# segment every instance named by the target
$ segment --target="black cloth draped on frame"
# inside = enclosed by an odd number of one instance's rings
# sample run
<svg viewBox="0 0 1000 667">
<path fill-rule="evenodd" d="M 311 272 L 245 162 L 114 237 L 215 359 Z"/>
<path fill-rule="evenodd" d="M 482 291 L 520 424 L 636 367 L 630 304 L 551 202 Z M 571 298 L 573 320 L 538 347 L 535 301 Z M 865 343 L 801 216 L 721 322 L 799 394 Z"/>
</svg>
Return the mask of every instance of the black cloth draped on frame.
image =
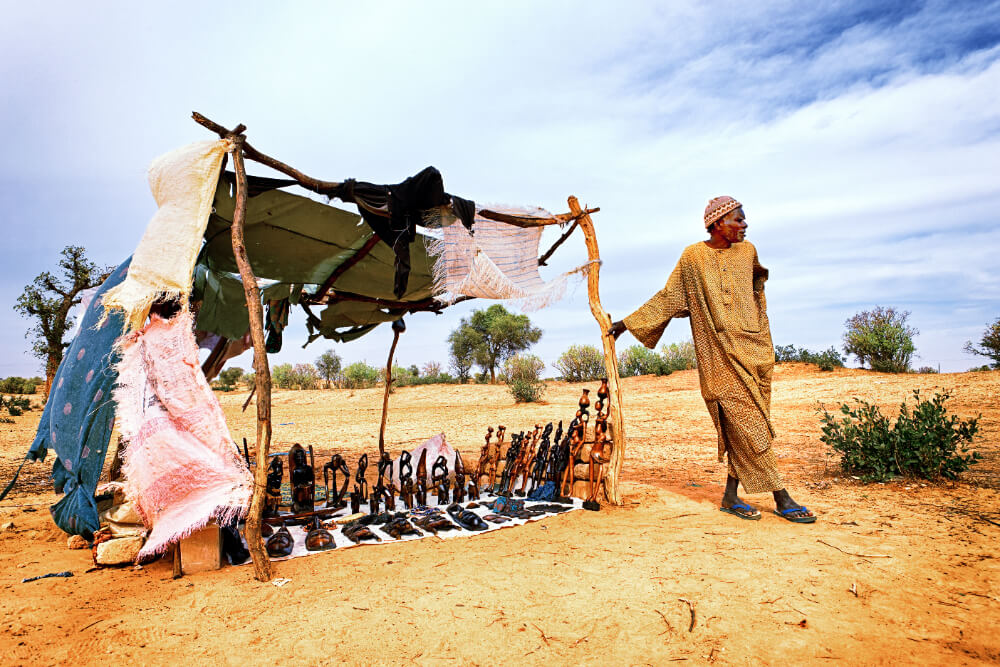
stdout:
<svg viewBox="0 0 1000 667">
<path fill-rule="evenodd" d="M 322 194 L 356 204 L 360 214 L 381 240 L 391 247 L 395 255 L 394 295 L 400 299 L 406 292 L 410 270 L 410 245 L 416 238 L 416 225 L 424 225 L 424 212 L 434 208 L 449 205 L 465 227 L 471 231 L 475 213 L 475 202 L 450 195 L 444 191 L 442 174 L 434 167 L 430 166 L 400 183 L 392 185 L 380 185 L 348 179 L 334 187 L 325 190 Z"/>
</svg>

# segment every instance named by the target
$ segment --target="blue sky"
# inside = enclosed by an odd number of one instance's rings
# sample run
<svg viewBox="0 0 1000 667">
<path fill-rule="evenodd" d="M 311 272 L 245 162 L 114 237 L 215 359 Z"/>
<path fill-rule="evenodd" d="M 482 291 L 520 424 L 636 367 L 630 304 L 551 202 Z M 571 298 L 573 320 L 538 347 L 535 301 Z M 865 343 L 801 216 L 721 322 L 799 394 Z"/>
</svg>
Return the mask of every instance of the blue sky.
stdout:
<svg viewBox="0 0 1000 667">
<path fill-rule="evenodd" d="M 62 246 L 81 243 L 100 264 L 116 264 L 134 249 L 154 209 L 144 172 L 155 155 L 210 135 L 188 117 L 195 109 L 228 126 L 244 122 L 253 145 L 319 178 L 395 182 L 431 163 L 443 171 L 447 190 L 478 201 L 534 205 L 563 213 L 568 194 L 603 209 L 595 218 L 603 258 L 601 299 L 616 319 L 628 314 L 662 285 L 683 248 L 703 238 L 700 216 L 709 197 L 728 193 L 744 202 L 752 241 L 770 272 L 768 300 L 774 342 L 823 349 L 840 343 L 844 320 L 860 310 L 883 304 L 909 311 L 918 330 L 916 364 L 961 371 L 983 362 L 960 350 L 1000 314 L 997 237 L 1000 202 L 1000 2 L 828 3 L 765 2 L 577 3 L 297 3 L 287 8 L 252 2 L 233 5 L 123 3 L 112 7 L 21 3 L 7 8 L 0 30 L 0 128 L 0 212 L 8 241 L 0 246 L 0 376 L 41 372 L 23 336 L 30 323 L 10 310 L 21 290 L 38 272 L 54 266 Z M 546 332 L 535 350 L 550 365 L 570 343 L 600 343 L 582 285 L 559 304 L 530 316 Z M 403 364 L 447 359 L 445 338 L 461 317 L 486 304 L 473 301 L 439 315 L 412 315 L 397 354 Z M 311 361 L 331 346 L 346 360 L 383 364 L 391 334 L 387 326 L 350 345 L 311 344 L 306 350 L 303 319 L 294 317 L 277 363 Z M 582 238 L 573 237 L 542 273 L 553 276 L 585 259 Z M 690 337 L 686 320 L 671 324 L 665 343 Z"/>
</svg>

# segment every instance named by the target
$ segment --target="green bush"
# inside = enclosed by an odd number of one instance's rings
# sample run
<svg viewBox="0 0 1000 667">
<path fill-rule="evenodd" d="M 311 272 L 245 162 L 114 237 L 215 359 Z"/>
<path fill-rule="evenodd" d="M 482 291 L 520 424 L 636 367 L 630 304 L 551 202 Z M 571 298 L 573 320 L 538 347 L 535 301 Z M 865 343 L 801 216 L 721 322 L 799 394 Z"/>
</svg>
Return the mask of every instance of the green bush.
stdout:
<svg viewBox="0 0 1000 667">
<path fill-rule="evenodd" d="M 939 372 L 938 370 L 932 367 L 928 366 L 923 366 L 916 370 L 915 373 L 922 374 L 938 374 Z"/>
<path fill-rule="evenodd" d="M 832 346 L 824 352 L 816 353 L 804 348 L 797 349 L 794 345 L 775 346 L 775 363 L 799 362 L 817 365 L 821 371 L 831 371 L 836 367 L 844 367 L 844 360 L 841 354 Z"/>
<path fill-rule="evenodd" d="M 697 359 L 693 341 L 685 341 L 687 342 L 666 344 L 661 346 L 660 351 L 667 369 L 674 371 L 688 370 L 697 368 Z"/>
<path fill-rule="evenodd" d="M 215 382 L 211 384 L 211 388 L 215 391 L 228 392 L 234 391 L 234 386 L 230 384 L 226 384 L 221 382 Z"/>
<path fill-rule="evenodd" d="M 244 369 L 237 367 L 231 367 L 223 370 L 218 374 L 218 380 L 221 384 L 233 386 L 237 384 L 244 375 Z"/>
<path fill-rule="evenodd" d="M 620 352 L 618 360 L 620 375 L 624 377 L 646 375 L 668 375 L 672 372 L 663 357 L 652 350 L 648 349 L 641 345 L 633 345 Z"/>
<path fill-rule="evenodd" d="M 366 388 L 375 386 L 379 379 L 380 375 L 379 370 L 363 361 L 359 361 L 348 365 L 343 371 L 344 384 L 346 388 L 356 389 L 361 388 Z"/>
<path fill-rule="evenodd" d="M 0 379 L 0 392 L 11 394 L 35 394 L 38 385 L 44 384 L 44 380 L 40 378 L 26 378 L 15 376 Z"/>
<path fill-rule="evenodd" d="M 914 390 L 916 405 L 911 409 L 904 401 L 900 406 L 900 412 L 894 425 L 875 405 L 855 398 L 856 406 L 841 404 L 839 411 L 843 416 L 839 418 L 823 409 L 821 417 L 823 435 L 820 439 L 841 456 L 841 467 L 847 473 L 860 476 L 863 481 L 885 481 L 897 475 L 910 476 L 934 480 L 942 476 L 953 480 L 981 458 L 977 452 L 969 453 L 967 446 L 978 433 L 978 417 L 963 421 L 956 416 L 947 414 L 944 404 L 949 397 L 947 392 L 936 393 L 929 401 L 921 399 L 919 390 Z"/>
<path fill-rule="evenodd" d="M 877 306 L 874 310 L 859 312 L 845 322 L 846 330 L 843 336 L 844 352 L 856 356 L 862 365 L 867 364 L 871 370 L 882 372 L 901 373 L 908 371 L 910 367 L 910 361 L 916 349 L 912 338 L 919 333 L 916 329 L 906 325 L 910 312 Z"/>
<path fill-rule="evenodd" d="M 392 367 L 393 388 L 409 386 L 415 384 L 418 376 L 413 373 L 414 367 L 407 368 L 395 365 Z M 379 370 L 378 374 L 379 382 L 385 383 L 385 368 Z"/>
<path fill-rule="evenodd" d="M 21 416 L 26 411 L 31 411 L 32 407 L 29 399 L 22 396 L 10 396 L 5 398 L 0 394 L 0 409 L 6 409 L 10 416 Z M 13 423 L 8 421 L 7 423 Z"/>
<path fill-rule="evenodd" d="M 562 353 L 554 365 L 560 372 L 563 380 L 570 382 L 590 381 L 607 377 L 603 355 L 594 345 L 572 345 Z"/>
<path fill-rule="evenodd" d="M 545 366 L 541 359 L 535 355 L 529 354 L 517 354 L 505 360 L 502 376 L 516 402 L 535 402 L 540 400 L 547 386 L 539 379 Z"/>
</svg>

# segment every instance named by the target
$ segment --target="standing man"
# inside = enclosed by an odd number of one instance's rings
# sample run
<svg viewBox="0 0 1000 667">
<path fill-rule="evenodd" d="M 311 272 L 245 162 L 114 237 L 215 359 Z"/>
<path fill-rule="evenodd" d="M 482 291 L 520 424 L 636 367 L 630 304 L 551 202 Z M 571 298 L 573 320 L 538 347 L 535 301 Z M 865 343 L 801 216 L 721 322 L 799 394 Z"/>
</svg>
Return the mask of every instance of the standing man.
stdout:
<svg viewBox="0 0 1000 667">
<path fill-rule="evenodd" d="M 747 520 L 760 520 L 761 512 L 736 495 L 741 482 L 747 494 L 773 492 L 777 515 L 795 523 L 813 523 L 816 515 L 792 499 L 781 481 L 771 443 L 775 433 L 770 421 L 771 380 L 774 358 L 764 291 L 768 270 L 759 264 L 755 246 L 743 240 L 747 226 L 742 204 L 729 196 L 712 198 L 704 212 L 704 225 L 711 238 L 685 248 L 665 286 L 633 314 L 611 325 L 610 333 L 616 338 L 627 329 L 650 350 L 656 346 L 671 318 L 690 317 L 702 394 L 717 430 L 719 461 L 728 453 L 728 479 L 720 510 Z"/>
</svg>

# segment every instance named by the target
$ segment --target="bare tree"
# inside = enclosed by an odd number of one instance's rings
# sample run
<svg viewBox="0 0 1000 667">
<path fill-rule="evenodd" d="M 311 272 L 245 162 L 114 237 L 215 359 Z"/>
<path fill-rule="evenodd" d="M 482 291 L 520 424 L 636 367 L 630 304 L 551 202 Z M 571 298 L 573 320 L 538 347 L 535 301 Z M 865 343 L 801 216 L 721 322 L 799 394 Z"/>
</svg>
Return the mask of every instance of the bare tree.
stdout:
<svg viewBox="0 0 1000 667">
<path fill-rule="evenodd" d="M 45 383 L 44 392 L 47 397 L 54 376 L 62 360 L 64 351 L 70 342 L 65 340 L 66 335 L 73 325 L 72 319 L 68 317 L 70 309 L 81 302 L 81 292 L 101 284 L 114 267 L 101 268 L 86 258 L 84 247 L 71 245 L 64 248 L 58 263 L 62 275 L 57 276 L 48 271 L 41 272 L 23 291 L 14 307 L 14 311 L 28 318 L 36 318 L 37 322 L 26 334 L 32 345 L 32 353 L 45 362 Z"/>
</svg>

